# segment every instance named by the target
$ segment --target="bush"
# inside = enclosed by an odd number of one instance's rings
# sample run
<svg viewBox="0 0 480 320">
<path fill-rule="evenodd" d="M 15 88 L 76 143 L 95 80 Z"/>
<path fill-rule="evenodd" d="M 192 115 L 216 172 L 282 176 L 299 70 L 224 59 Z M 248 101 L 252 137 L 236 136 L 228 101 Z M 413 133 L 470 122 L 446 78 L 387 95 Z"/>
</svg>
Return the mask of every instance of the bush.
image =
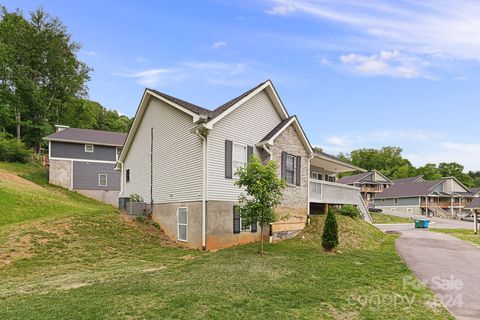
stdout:
<svg viewBox="0 0 480 320">
<path fill-rule="evenodd" d="M 338 227 L 334 210 L 330 208 L 328 211 L 326 219 L 324 225 L 322 237 L 322 246 L 325 250 L 329 251 L 334 249 L 338 244 Z"/>
<path fill-rule="evenodd" d="M 341 207 L 340 214 L 345 215 L 343 216 L 348 216 L 352 218 L 356 218 L 360 216 L 360 210 L 356 207 L 352 205 L 345 205 Z"/>
<path fill-rule="evenodd" d="M 27 148 L 23 142 L 16 139 L 4 133 L 0 133 L 0 161 L 16 162 L 20 162 L 24 163 L 28 161 L 32 154 L 32 152 Z"/>
<path fill-rule="evenodd" d="M 143 202 L 143 198 L 140 195 L 136 194 L 131 194 L 129 198 L 130 202 Z"/>
</svg>

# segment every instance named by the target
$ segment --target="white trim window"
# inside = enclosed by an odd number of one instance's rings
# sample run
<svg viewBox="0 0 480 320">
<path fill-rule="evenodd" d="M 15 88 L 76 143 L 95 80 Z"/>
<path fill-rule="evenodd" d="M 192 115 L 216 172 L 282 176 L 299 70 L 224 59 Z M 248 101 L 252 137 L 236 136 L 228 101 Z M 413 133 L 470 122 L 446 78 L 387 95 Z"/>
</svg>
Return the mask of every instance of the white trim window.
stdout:
<svg viewBox="0 0 480 320">
<path fill-rule="evenodd" d="M 232 164 L 233 177 L 238 177 L 237 172 L 240 168 L 242 168 L 246 167 L 248 161 L 247 158 L 247 147 L 248 146 L 235 143 L 233 143 L 233 147 Z"/>
<path fill-rule="evenodd" d="M 178 241 L 188 242 L 188 208 L 184 207 L 179 207 L 177 211 L 177 237 Z"/>
<path fill-rule="evenodd" d="M 106 187 L 108 183 L 108 179 L 107 174 L 99 174 L 98 177 L 98 185 L 104 187 Z"/>
<path fill-rule="evenodd" d="M 323 175 L 320 173 L 316 172 L 312 172 L 311 176 L 312 174 L 312 177 L 310 178 L 318 180 L 323 180 Z"/>
<path fill-rule="evenodd" d="M 407 213 L 411 214 L 412 212 L 413 214 L 413 208 L 407 208 Z"/>
<path fill-rule="evenodd" d="M 94 152 L 94 145 L 89 144 L 85 144 L 85 152 L 92 153 Z"/>
<path fill-rule="evenodd" d="M 285 174 L 285 179 L 288 184 L 295 184 L 296 170 L 296 156 L 288 154 L 286 155 Z"/>
</svg>

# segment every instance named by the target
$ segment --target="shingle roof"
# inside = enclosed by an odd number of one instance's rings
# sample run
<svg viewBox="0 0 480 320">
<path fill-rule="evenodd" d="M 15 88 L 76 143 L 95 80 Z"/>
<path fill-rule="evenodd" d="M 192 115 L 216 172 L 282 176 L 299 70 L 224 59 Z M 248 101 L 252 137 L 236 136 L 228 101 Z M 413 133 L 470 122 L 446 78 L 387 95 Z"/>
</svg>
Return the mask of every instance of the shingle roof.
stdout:
<svg viewBox="0 0 480 320">
<path fill-rule="evenodd" d="M 467 209 L 480 209 L 480 197 L 475 198 L 472 202 L 472 203 L 465 207 Z"/>
<path fill-rule="evenodd" d="M 478 193 L 479 191 L 480 193 L 480 188 L 470 188 L 470 194 L 474 195 Z"/>
<path fill-rule="evenodd" d="M 370 172 L 364 172 L 366 173 L 354 174 L 356 175 L 347 176 L 340 178 L 338 182 L 344 184 L 352 184 L 366 177 L 372 173 Z"/>
<path fill-rule="evenodd" d="M 291 116 L 283 120 L 274 128 L 262 139 L 261 140 L 260 142 L 267 141 L 269 140 L 285 127 L 285 126 L 291 119 L 295 117 L 296 116 Z"/>
<path fill-rule="evenodd" d="M 200 115 L 210 116 L 208 115 L 210 115 L 212 111 L 183 100 L 169 95 L 159 91 L 152 89 L 148 89 L 156 94 L 161 96 L 168 100 L 169 100 L 191 111 Z"/>
<path fill-rule="evenodd" d="M 87 129 L 71 128 L 67 128 L 65 129 L 51 134 L 44 138 L 45 140 L 62 141 L 67 141 L 83 143 L 84 142 L 103 145 L 122 146 L 126 140 L 127 134 L 123 133 L 104 131 Z"/>
<path fill-rule="evenodd" d="M 422 179 L 422 176 L 418 176 L 414 177 L 410 177 L 404 178 L 393 180 L 394 183 L 411 183 L 416 182 L 416 180 Z"/>
<path fill-rule="evenodd" d="M 205 108 L 199 106 L 186 101 L 161 92 L 154 89 L 148 89 L 156 94 L 161 96 L 168 100 L 169 100 L 193 112 L 198 114 L 208 116 L 209 120 L 213 119 L 231 107 L 236 103 L 269 81 L 267 80 L 250 89 L 238 96 L 216 108 L 212 110 Z"/>
<path fill-rule="evenodd" d="M 430 189 L 442 181 L 443 180 L 431 180 L 433 181 L 428 181 L 408 183 L 396 183 L 376 196 L 375 195 L 375 199 L 390 198 L 396 198 L 418 196 L 425 196 L 431 193 Z"/>
</svg>

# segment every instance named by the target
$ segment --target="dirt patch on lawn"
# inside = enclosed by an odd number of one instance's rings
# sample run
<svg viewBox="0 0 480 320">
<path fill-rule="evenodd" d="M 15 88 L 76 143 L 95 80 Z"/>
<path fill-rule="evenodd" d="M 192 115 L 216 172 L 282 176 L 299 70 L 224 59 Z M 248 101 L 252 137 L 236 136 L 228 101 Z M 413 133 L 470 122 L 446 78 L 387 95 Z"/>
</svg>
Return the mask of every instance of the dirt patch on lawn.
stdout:
<svg viewBox="0 0 480 320">
<path fill-rule="evenodd" d="M 16 185 L 21 186 L 27 186 L 32 189 L 42 190 L 43 188 L 40 186 L 31 181 L 25 179 L 17 175 L 4 171 L 0 170 L 0 180 L 10 181 Z"/>
<path fill-rule="evenodd" d="M 33 238 L 31 234 L 27 234 L 20 237 L 15 237 L 15 239 L 12 237 L 8 240 L 4 244 L 0 249 L 0 267 L 10 265 L 14 261 L 21 258 L 27 258 L 33 256 L 32 249 L 32 238 Z"/>
</svg>

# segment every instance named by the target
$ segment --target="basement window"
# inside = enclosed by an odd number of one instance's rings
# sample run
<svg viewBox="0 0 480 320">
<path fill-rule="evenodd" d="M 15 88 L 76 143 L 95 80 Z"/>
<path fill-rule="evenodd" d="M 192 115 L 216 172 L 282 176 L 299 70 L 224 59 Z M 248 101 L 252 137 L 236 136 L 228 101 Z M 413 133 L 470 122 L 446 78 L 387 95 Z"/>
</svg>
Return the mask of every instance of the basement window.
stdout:
<svg viewBox="0 0 480 320">
<path fill-rule="evenodd" d="M 177 240 L 187 242 L 188 240 L 188 235 L 187 237 L 188 231 L 188 209 L 185 207 L 179 207 L 177 213 Z"/>
<path fill-rule="evenodd" d="M 107 174 L 99 174 L 98 179 L 99 186 L 103 186 L 106 187 L 107 185 Z"/>
<path fill-rule="evenodd" d="M 85 152 L 92 153 L 94 152 L 94 146 L 92 145 L 85 145 Z"/>
</svg>

